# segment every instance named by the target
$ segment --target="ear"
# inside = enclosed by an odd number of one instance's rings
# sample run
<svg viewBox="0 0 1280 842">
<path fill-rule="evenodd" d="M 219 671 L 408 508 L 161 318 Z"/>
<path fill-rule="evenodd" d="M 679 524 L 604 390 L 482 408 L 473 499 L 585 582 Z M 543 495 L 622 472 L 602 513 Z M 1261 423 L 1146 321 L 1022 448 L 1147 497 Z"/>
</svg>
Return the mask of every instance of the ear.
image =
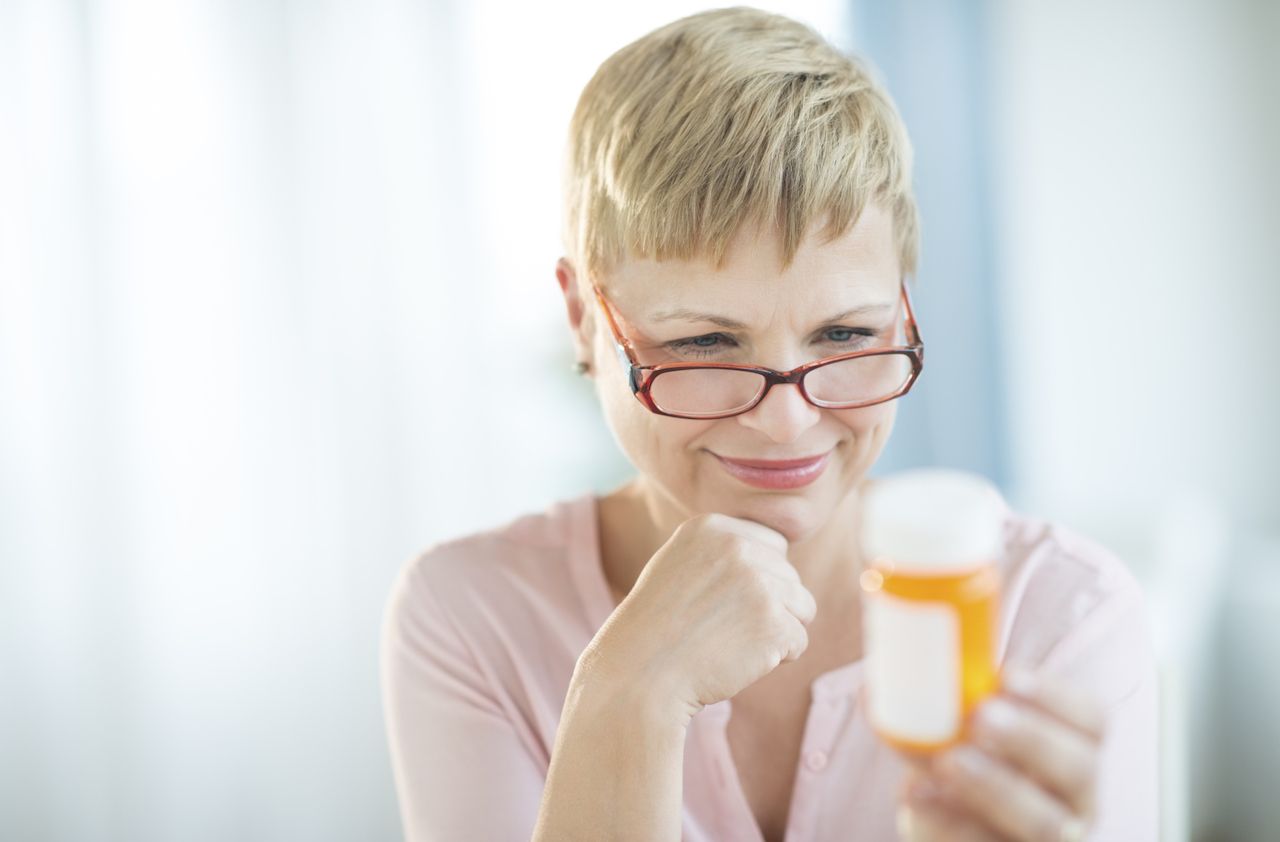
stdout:
<svg viewBox="0 0 1280 842">
<path fill-rule="evenodd" d="M 588 376 L 592 376 L 595 370 L 592 339 L 593 329 L 593 320 L 588 317 L 586 305 L 580 293 L 575 269 L 567 258 L 561 256 L 556 263 L 555 274 L 565 300 L 566 311 L 573 336 L 575 359 L 589 363 Z"/>
</svg>

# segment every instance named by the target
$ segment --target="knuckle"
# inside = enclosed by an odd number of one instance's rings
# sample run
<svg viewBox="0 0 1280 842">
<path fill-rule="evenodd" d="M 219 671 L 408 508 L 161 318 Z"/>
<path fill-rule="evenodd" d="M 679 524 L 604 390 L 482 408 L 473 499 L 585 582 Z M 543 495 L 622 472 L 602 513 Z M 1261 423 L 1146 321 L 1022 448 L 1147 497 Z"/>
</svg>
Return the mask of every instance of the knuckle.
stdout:
<svg viewBox="0 0 1280 842">
<path fill-rule="evenodd" d="M 753 590 L 767 598 L 771 604 L 775 601 L 773 595 L 773 585 L 770 574 L 766 571 L 758 567 L 752 566 L 748 566 L 747 571 L 747 575 L 751 583 Z"/>
<path fill-rule="evenodd" d="M 728 528 L 728 518 L 719 512 L 701 512 L 685 520 L 681 525 L 686 528 L 699 530 L 722 531 Z"/>
<path fill-rule="evenodd" d="M 684 521 L 677 526 L 677 531 L 682 531 L 700 533 L 711 531 L 717 531 L 717 521 L 720 517 L 718 513 L 700 513 Z"/>
<path fill-rule="evenodd" d="M 776 639 L 789 640 L 793 633 L 788 621 L 793 620 L 788 611 L 774 600 L 770 599 L 765 609 L 767 617 L 766 621 L 770 636 Z"/>
<path fill-rule="evenodd" d="M 771 618 L 776 618 L 778 608 L 764 573 L 756 568 L 748 567 L 742 571 L 742 587 L 745 592 L 744 603 L 756 614 Z"/>
<path fill-rule="evenodd" d="M 1078 794 L 1079 801 L 1086 801 L 1091 798 L 1095 780 L 1096 772 L 1095 764 L 1088 758 L 1067 764 L 1068 768 L 1064 773 L 1064 777 L 1072 791 Z"/>
<path fill-rule="evenodd" d="M 1061 820 L 1055 816 L 1042 814 L 1030 822 L 1031 838 L 1037 842 L 1061 842 L 1063 837 Z"/>
<path fill-rule="evenodd" d="M 701 525 L 707 528 L 722 530 L 729 530 L 731 521 L 729 517 L 719 512 L 705 512 L 698 515 L 697 518 Z"/>
<path fill-rule="evenodd" d="M 746 537 L 737 532 L 727 533 L 724 540 L 727 547 L 735 557 L 744 558 L 750 554 L 752 547 L 752 542 Z"/>
<path fill-rule="evenodd" d="M 788 562 L 785 557 L 770 555 L 768 558 L 770 563 L 770 567 L 775 570 L 781 576 L 797 584 L 803 584 L 798 572 L 793 565 Z"/>
</svg>

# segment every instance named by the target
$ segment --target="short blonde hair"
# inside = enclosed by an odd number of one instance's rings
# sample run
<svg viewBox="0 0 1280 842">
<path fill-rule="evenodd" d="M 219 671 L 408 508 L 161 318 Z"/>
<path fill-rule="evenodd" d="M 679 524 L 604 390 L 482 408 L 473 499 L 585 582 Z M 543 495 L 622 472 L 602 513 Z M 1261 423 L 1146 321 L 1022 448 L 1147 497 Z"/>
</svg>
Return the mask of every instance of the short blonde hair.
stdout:
<svg viewBox="0 0 1280 842">
<path fill-rule="evenodd" d="M 843 235 L 872 199 L 890 211 L 902 274 L 915 274 L 918 251 L 918 216 L 911 184 L 912 149 L 906 130 L 891 99 L 857 58 L 841 53 L 810 26 L 780 15 L 742 6 L 700 12 L 662 26 L 615 52 L 601 65 L 582 91 L 570 124 L 564 167 L 563 246 L 579 267 L 598 278 L 627 257 L 709 259 L 720 269 L 732 238 L 744 224 L 757 223 L 781 233 L 784 271 L 811 226 L 825 215 L 828 239 Z"/>
</svg>

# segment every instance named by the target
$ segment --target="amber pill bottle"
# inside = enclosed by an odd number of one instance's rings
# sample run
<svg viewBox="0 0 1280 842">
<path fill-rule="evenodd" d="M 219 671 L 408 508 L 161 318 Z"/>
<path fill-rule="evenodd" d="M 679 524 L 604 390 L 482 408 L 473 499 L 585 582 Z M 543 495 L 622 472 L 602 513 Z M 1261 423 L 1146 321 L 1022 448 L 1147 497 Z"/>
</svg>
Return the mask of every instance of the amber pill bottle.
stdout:
<svg viewBox="0 0 1280 842">
<path fill-rule="evenodd" d="M 999 564 L 1005 507 L 998 489 L 980 475 L 953 469 L 919 467 L 873 480 L 862 502 L 860 538 L 864 565 L 861 575 L 867 712 L 869 722 L 882 739 L 904 752 L 927 755 L 964 739 L 967 716 L 980 701 L 998 689 L 997 639 L 1000 610 Z"/>
</svg>

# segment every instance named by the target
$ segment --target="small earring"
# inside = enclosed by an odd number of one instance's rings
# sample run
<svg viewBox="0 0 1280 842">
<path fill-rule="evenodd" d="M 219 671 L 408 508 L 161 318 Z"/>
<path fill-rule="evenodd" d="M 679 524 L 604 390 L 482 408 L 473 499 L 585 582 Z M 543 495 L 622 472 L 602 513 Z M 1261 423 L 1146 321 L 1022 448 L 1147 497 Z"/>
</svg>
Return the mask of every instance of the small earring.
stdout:
<svg viewBox="0 0 1280 842">
<path fill-rule="evenodd" d="M 585 375 L 589 369 L 589 364 L 585 361 L 580 360 L 575 363 L 573 367 L 576 373 L 580 375 Z"/>
</svg>

